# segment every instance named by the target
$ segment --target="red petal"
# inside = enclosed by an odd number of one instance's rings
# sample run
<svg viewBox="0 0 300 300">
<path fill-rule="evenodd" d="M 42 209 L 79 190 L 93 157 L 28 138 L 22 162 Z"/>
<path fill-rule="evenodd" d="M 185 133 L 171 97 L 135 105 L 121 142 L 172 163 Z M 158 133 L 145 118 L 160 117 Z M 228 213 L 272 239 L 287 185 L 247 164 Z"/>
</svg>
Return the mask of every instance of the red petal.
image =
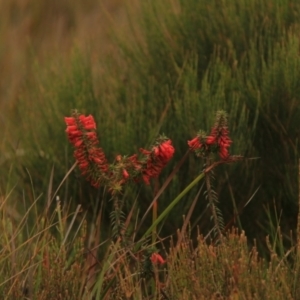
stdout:
<svg viewBox="0 0 300 300">
<path fill-rule="evenodd" d="M 206 140 L 206 144 L 208 145 L 212 145 L 212 144 L 216 143 L 216 137 L 214 136 L 208 136 Z"/>
<path fill-rule="evenodd" d="M 76 125 L 76 121 L 74 117 L 65 117 L 64 119 L 66 124 L 69 126 L 72 125 Z"/>
<path fill-rule="evenodd" d="M 161 255 L 157 253 L 154 253 L 152 254 L 150 260 L 151 258 L 152 263 L 157 264 L 163 264 L 167 262 L 162 258 L 162 256 Z"/>
</svg>

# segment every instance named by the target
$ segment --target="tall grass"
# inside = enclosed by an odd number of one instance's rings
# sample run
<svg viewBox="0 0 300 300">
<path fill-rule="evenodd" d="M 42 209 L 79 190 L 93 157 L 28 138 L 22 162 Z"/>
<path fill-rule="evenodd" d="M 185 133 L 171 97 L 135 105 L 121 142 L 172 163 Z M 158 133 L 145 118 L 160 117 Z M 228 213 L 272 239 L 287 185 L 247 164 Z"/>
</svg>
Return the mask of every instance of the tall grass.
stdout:
<svg viewBox="0 0 300 300">
<path fill-rule="evenodd" d="M 27 206 L 27 193 L 24 194 L 24 212 L 20 214 L 17 208 L 13 208 L 11 201 L 14 191 L 1 197 L 0 218 L 1 234 L 0 271 L 0 294 L 3 299 L 156 299 L 299 299 L 298 278 L 299 274 L 298 251 L 299 240 L 295 240 L 290 248 L 285 250 L 279 226 L 273 235 L 266 238 L 268 260 L 259 257 L 256 243 L 250 248 L 244 232 L 236 229 L 230 229 L 218 245 L 214 245 L 198 231 L 196 239 L 190 240 L 190 228 L 182 229 L 180 241 L 174 236 L 165 238 L 158 243 L 124 245 L 110 236 L 106 240 L 102 234 L 104 228 L 107 232 L 107 223 L 102 219 L 103 211 L 98 216 L 97 220 L 86 222 L 87 218 L 79 206 L 76 210 L 72 210 L 56 196 L 53 210 L 46 207 L 41 211 L 37 203 L 41 199 L 37 195 L 32 206 Z M 161 248 L 160 254 L 166 261 L 163 265 L 151 263 L 151 254 Z M 51 182 L 48 188 L 51 190 Z"/>
<path fill-rule="evenodd" d="M 15 8 L 2 4 L 6 12 L 16 13 L 16 20 L 23 20 L 28 17 L 32 26 L 27 27 L 30 43 L 28 47 L 22 38 L 25 56 L 21 60 L 25 70 L 17 89 L 10 88 L 14 92 L 9 104 L 5 104 L 2 116 L 7 128 L 2 142 L 3 156 L 1 160 L 1 189 L 8 192 L 17 182 L 16 202 L 25 190 L 30 196 L 31 182 L 28 171 L 36 188 L 37 194 L 44 193 L 41 197 L 43 204 L 48 200 L 45 193 L 53 166 L 56 174 L 53 185 L 57 186 L 73 163 L 71 152 L 65 137 L 63 119 L 75 107 L 86 113 L 93 113 L 99 126 L 101 145 L 110 160 L 120 153 L 131 155 L 141 146 L 150 144 L 158 132 L 165 132 L 175 143 L 177 160 L 186 152 L 186 141 L 195 134 L 198 129 L 210 126 L 212 113 L 220 108 L 228 111 L 231 134 L 234 138 L 233 153 L 249 156 L 259 156 L 260 160 L 216 170 L 220 179 L 216 188 L 221 194 L 221 207 L 224 212 L 226 225 L 234 223 L 237 213 L 241 214 L 240 225 L 252 238 L 267 228 L 266 214 L 267 206 L 272 207 L 275 198 L 274 211 L 281 215 L 282 227 L 286 233 L 295 224 L 297 197 L 295 181 L 297 170 L 299 127 L 298 90 L 299 2 L 286 0 L 266 1 L 178 1 L 166 1 L 136 2 L 128 8 L 128 21 L 122 14 L 122 28 L 118 27 L 117 19 L 113 17 L 104 18 L 108 25 L 114 27 L 110 42 L 97 27 L 97 11 L 103 18 L 104 5 L 89 0 L 85 22 L 80 24 L 82 4 L 74 5 L 68 2 L 56 3 L 50 9 L 58 13 L 48 14 L 47 7 L 33 1 L 24 16 L 18 3 Z M 97 200 L 102 197 L 102 191 L 91 190 L 74 172 L 60 192 L 61 199 L 75 203 L 97 205 Z M 202 167 L 193 157 L 189 157 L 180 174 L 176 175 L 169 188 L 160 199 L 162 209 L 184 189 L 190 177 L 195 177 Z M 167 230 L 171 232 L 179 226 L 178 217 L 189 207 L 197 192 L 192 191 L 172 214 Z M 153 188 L 147 188 L 139 192 L 145 196 L 140 209 L 146 209 L 153 195 Z M 193 224 L 205 227 L 208 215 L 201 217 L 201 213 L 193 213 Z M 2 20 L 1 30 L 11 30 L 13 17 Z M 43 28 L 49 22 L 53 31 L 49 32 L 49 43 L 44 42 Z M 55 40 L 58 33 L 67 37 L 63 48 Z M 195 211 L 205 211 L 206 201 L 198 201 Z M 53 18 L 58 15 L 64 25 L 57 29 Z M 128 208 L 136 197 L 137 192 L 133 191 L 128 197 Z M 173 165 L 161 177 L 161 186 Z M 95 23 L 86 22 L 87 16 L 94 16 Z M 4 66 L 8 54 L 2 54 L 1 62 Z M 87 38 L 78 28 L 83 24 Z M 17 66 L 11 73 L 13 78 L 17 73 Z M 97 51 L 107 45 L 108 51 Z M 28 197 L 32 204 L 35 199 L 33 195 Z M 53 51 L 53 55 L 47 51 L 47 46 Z M 9 86 L 6 81 L 1 86 Z"/>
</svg>

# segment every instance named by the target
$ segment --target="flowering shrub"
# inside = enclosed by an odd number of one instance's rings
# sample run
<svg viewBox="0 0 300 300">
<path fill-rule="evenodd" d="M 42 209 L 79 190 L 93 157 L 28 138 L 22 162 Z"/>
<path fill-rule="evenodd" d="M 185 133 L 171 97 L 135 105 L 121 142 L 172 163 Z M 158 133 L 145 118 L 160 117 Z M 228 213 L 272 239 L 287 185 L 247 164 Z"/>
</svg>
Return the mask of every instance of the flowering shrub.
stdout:
<svg viewBox="0 0 300 300">
<path fill-rule="evenodd" d="M 149 150 L 141 148 L 139 149 L 140 155 L 136 154 L 129 156 L 117 155 L 113 163 L 109 164 L 103 151 L 99 145 L 99 141 L 96 134 L 96 124 L 92 115 L 86 116 L 74 111 L 71 117 L 66 117 L 65 120 L 67 127 L 66 131 L 70 142 L 75 147 L 74 156 L 82 174 L 94 187 L 98 188 L 101 184 L 106 185 L 113 196 L 114 206 L 114 211 L 111 212 L 111 219 L 113 227 L 113 235 L 124 243 L 125 239 L 125 218 L 122 212 L 123 202 L 119 199 L 118 195 L 122 192 L 123 186 L 131 181 L 136 183 L 143 182 L 149 186 L 151 178 L 157 178 L 173 156 L 175 151 L 171 140 L 164 136 L 159 136 Z M 211 130 L 209 136 L 201 129 L 198 133 L 192 140 L 188 141 L 188 145 L 191 151 L 195 152 L 196 156 L 200 157 L 204 159 L 204 174 L 206 186 L 206 196 L 212 212 L 212 216 L 215 224 L 213 228 L 220 240 L 222 238 L 224 225 L 221 212 L 217 209 L 217 194 L 213 189 L 213 178 L 211 177 L 213 162 L 211 155 L 217 152 L 222 162 L 227 162 L 234 161 L 234 157 L 229 155 L 229 148 L 232 142 L 229 136 L 229 132 L 227 124 L 227 115 L 223 110 L 216 113 L 216 120 L 214 125 Z M 150 260 L 155 264 L 165 262 L 159 254 L 153 253 Z M 155 224 L 157 217 L 157 205 L 156 200 L 153 204 L 153 220 Z M 152 232 L 154 236 L 156 230 L 156 224 Z"/>
<path fill-rule="evenodd" d="M 118 155 L 113 164 L 109 165 L 102 148 L 99 147 L 99 142 L 96 135 L 96 124 L 92 115 L 86 116 L 79 114 L 75 111 L 71 117 L 65 117 L 65 122 L 67 126 L 66 132 L 69 140 L 75 149 L 74 156 L 81 172 L 94 187 L 98 188 L 101 183 L 109 185 L 111 192 L 120 191 L 123 184 L 131 179 L 137 182 L 141 179 L 147 184 L 150 184 L 150 179 L 158 177 L 162 170 L 173 156 L 175 150 L 170 139 L 164 136 L 160 136 L 150 150 L 140 149 L 144 157 L 139 160 L 137 153 L 129 157 Z"/>
<path fill-rule="evenodd" d="M 108 185 L 111 192 L 118 192 L 122 190 L 122 186 L 130 180 L 137 182 L 142 181 L 149 186 L 151 178 L 157 178 L 163 169 L 173 156 L 175 150 L 170 139 L 164 136 L 160 136 L 150 150 L 141 148 L 140 152 L 143 156 L 140 160 L 137 154 L 128 157 L 119 155 L 116 158 L 114 163 L 109 165 L 103 150 L 99 146 L 99 142 L 96 133 L 96 124 L 92 115 L 85 116 L 74 111 L 72 117 L 65 117 L 65 122 L 67 126 L 66 130 L 69 140 L 75 149 L 74 156 L 81 172 L 93 186 L 97 188 L 102 184 Z M 188 145 L 193 152 L 199 157 L 208 158 L 211 153 L 217 152 L 222 160 L 226 161 L 230 157 L 229 148 L 232 142 L 229 136 L 229 132 L 227 124 L 227 114 L 223 111 L 218 111 L 216 117 L 216 121 L 208 136 L 202 129 L 198 133 L 192 140 L 188 141 Z"/>
<path fill-rule="evenodd" d="M 196 137 L 189 141 L 188 142 L 190 149 L 194 151 L 197 156 L 203 157 L 207 157 L 210 153 L 214 152 L 218 152 L 221 159 L 225 160 L 229 158 L 229 148 L 232 142 L 229 136 L 229 131 L 227 125 L 227 114 L 223 111 L 219 111 L 216 116 L 216 121 L 214 125 L 211 130 L 210 135 L 206 136 L 205 131 L 199 131 Z"/>
<path fill-rule="evenodd" d="M 146 166 L 142 171 L 142 177 L 145 183 L 147 184 L 151 183 L 149 182 L 150 178 L 153 178 L 158 177 L 162 170 L 166 165 L 173 155 L 175 150 L 172 144 L 171 140 L 162 140 L 162 143 L 158 142 L 158 145 L 154 146 L 151 151 L 146 150 L 144 149 L 140 149 L 140 150 L 147 158 L 146 162 Z"/>
<path fill-rule="evenodd" d="M 152 178 L 157 178 L 174 154 L 175 150 L 170 139 L 160 135 L 149 149 L 140 148 L 139 153 L 130 156 L 118 155 L 112 163 L 108 162 L 103 150 L 99 145 L 99 141 L 96 134 L 96 124 L 92 115 L 86 116 L 74 111 L 71 117 L 66 117 L 65 122 L 67 126 L 66 132 L 69 140 L 74 147 L 74 156 L 81 172 L 92 185 L 97 188 L 101 185 L 106 185 L 112 195 L 113 209 L 110 214 L 112 229 L 112 237 L 130 250 L 131 255 L 135 255 L 138 249 L 148 236 L 149 232 L 152 232 L 152 241 L 155 245 L 156 237 L 156 226 L 186 192 L 196 184 L 201 178 L 205 178 L 206 190 L 206 197 L 211 210 L 214 226 L 211 231 L 216 234 L 211 238 L 215 243 L 223 241 L 224 227 L 222 215 L 217 205 L 218 198 L 213 186 L 213 167 L 221 163 L 227 163 L 235 161 L 240 157 L 230 155 L 229 150 L 232 141 L 229 136 L 229 132 L 227 124 L 227 114 L 223 111 L 217 112 L 215 123 L 208 135 L 201 129 L 196 136 L 187 142 L 191 151 L 204 160 L 203 172 L 175 199 L 171 203 L 158 218 L 157 211 L 157 201 L 156 197 L 149 208 L 153 207 L 153 222 L 140 241 L 135 246 L 134 237 L 129 241 L 126 228 L 126 219 L 123 211 L 124 197 L 119 197 L 125 185 L 131 182 L 138 183 L 142 182 L 149 185 Z M 157 267 L 165 265 L 167 261 L 154 249 L 150 250 L 143 251 L 143 262 L 140 274 L 145 278 L 153 275 L 153 268 L 155 264 L 154 270 L 159 271 Z M 221 160 L 214 162 L 213 153 L 217 153 Z M 140 260 L 136 256 L 136 261 Z"/>
<path fill-rule="evenodd" d="M 235 161 L 238 157 L 230 157 L 229 150 L 232 141 L 229 137 L 229 132 L 227 124 L 227 116 L 226 112 L 222 111 L 218 111 L 216 115 L 216 120 L 214 126 L 213 126 L 209 135 L 206 135 L 205 131 L 200 130 L 196 136 L 196 137 L 189 141 L 188 140 L 188 145 L 192 151 L 194 151 L 197 156 L 204 158 L 204 169 L 206 188 L 206 196 L 209 205 L 211 209 L 212 217 L 214 221 L 213 231 L 219 242 L 223 236 L 224 227 L 224 223 L 222 214 L 217 205 L 218 203 L 218 197 L 217 193 L 214 189 L 213 182 L 214 176 L 212 176 L 212 166 L 211 154 L 217 152 L 223 162 Z"/>
<path fill-rule="evenodd" d="M 65 120 L 67 127 L 66 131 L 70 142 L 75 147 L 74 156 L 75 157 L 82 174 L 89 180 L 94 187 L 99 187 L 102 180 L 106 178 L 106 175 L 109 169 L 108 163 L 106 159 L 105 155 L 102 149 L 98 147 L 99 143 L 95 132 L 96 126 L 93 116 L 89 115 L 89 116 L 80 115 L 75 112 L 72 117 L 65 117 Z"/>
</svg>

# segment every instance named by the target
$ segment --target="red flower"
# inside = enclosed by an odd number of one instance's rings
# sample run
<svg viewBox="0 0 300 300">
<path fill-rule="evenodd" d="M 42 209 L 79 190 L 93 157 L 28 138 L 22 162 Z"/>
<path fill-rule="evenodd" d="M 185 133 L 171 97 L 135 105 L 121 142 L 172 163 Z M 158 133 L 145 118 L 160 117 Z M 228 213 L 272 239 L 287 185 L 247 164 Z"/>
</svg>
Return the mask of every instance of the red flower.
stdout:
<svg viewBox="0 0 300 300">
<path fill-rule="evenodd" d="M 140 149 L 141 152 L 147 157 L 147 161 L 144 163 L 145 167 L 142 171 L 142 178 L 145 183 L 148 184 L 150 183 L 150 179 L 153 178 L 158 177 L 162 170 L 166 165 L 168 162 L 172 157 L 175 151 L 174 147 L 172 145 L 171 139 L 163 142 L 159 145 L 152 148 L 152 152 L 144 149 Z"/>
<path fill-rule="evenodd" d="M 68 126 L 72 126 L 73 125 L 77 126 L 76 121 L 77 120 L 73 117 L 66 117 L 64 118 L 67 125 Z"/>
<path fill-rule="evenodd" d="M 219 156 L 222 157 L 220 158 L 224 160 L 228 158 L 229 156 L 229 152 L 227 148 L 223 147 L 224 148 L 220 148 L 218 154 L 219 152 Z"/>
<path fill-rule="evenodd" d="M 158 150 L 158 154 L 156 150 L 156 156 L 160 158 L 163 161 L 167 163 L 173 156 L 173 155 L 175 151 L 174 146 L 173 148 L 171 140 L 167 140 L 158 147 L 159 151 Z"/>
<path fill-rule="evenodd" d="M 135 154 L 133 155 L 129 157 L 128 157 L 127 161 L 128 160 L 130 166 L 136 171 L 140 171 L 142 168 L 142 162 L 138 161 L 137 156 L 137 154 Z"/>
<path fill-rule="evenodd" d="M 229 156 L 229 152 L 228 148 L 229 148 L 232 142 L 230 138 L 229 137 L 229 132 L 226 126 L 221 124 L 221 125 L 216 124 L 212 129 L 210 134 L 206 139 L 205 144 L 209 147 L 213 145 L 217 145 L 218 149 L 218 152 L 221 159 L 227 159 Z M 218 126 L 220 127 L 215 127 Z"/>
<path fill-rule="evenodd" d="M 217 141 L 217 134 L 218 136 L 217 128 L 212 128 L 211 134 L 207 137 L 205 142 L 207 146 L 208 145 L 212 145 L 216 143 Z"/>
<path fill-rule="evenodd" d="M 207 144 L 205 145 L 212 145 L 216 143 L 217 139 L 215 136 L 208 136 L 205 143 Z"/>
<path fill-rule="evenodd" d="M 229 135 L 229 132 L 227 128 L 225 127 L 224 127 L 219 130 L 218 144 L 219 150 L 219 156 L 224 160 L 228 158 L 230 154 L 229 153 L 229 148 L 232 142 L 228 135 Z"/>
<path fill-rule="evenodd" d="M 80 121 L 86 130 L 96 129 L 96 124 L 92 115 L 87 116 L 81 115 L 80 114 L 79 119 Z"/>
<path fill-rule="evenodd" d="M 229 156 L 229 152 L 228 148 L 229 148 L 232 142 L 230 138 L 226 135 L 227 133 L 228 135 L 228 130 L 227 132 L 226 130 L 226 134 L 224 135 L 220 137 L 218 142 L 219 150 L 219 156 L 224 160 L 228 158 Z"/>
<path fill-rule="evenodd" d="M 198 136 L 195 137 L 195 138 L 189 141 L 188 142 L 189 147 L 193 150 L 199 149 L 203 146 L 202 145 Z"/>
<path fill-rule="evenodd" d="M 66 130 L 69 140 L 73 145 L 75 147 L 74 156 L 76 159 L 80 170 L 82 174 L 86 176 L 93 186 L 98 187 L 103 176 L 108 170 L 108 164 L 104 153 L 102 149 L 98 147 L 99 142 L 95 131 L 96 125 L 93 116 L 89 115 L 90 116 L 79 115 L 75 112 L 72 117 L 65 117 L 65 122 L 67 126 Z"/>
<path fill-rule="evenodd" d="M 129 178 L 129 174 L 126 169 L 123 169 L 122 176 L 123 174 L 123 177 L 125 180 Z"/>
<path fill-rule="evenodd" d="M 159 156 L 163 158 L 166 162 L 170 160 L 172 158 L 175 151 L 175 150 L 172 144 L 172 142 L 169 138 L 169 140 L 167 140 L 161 144 L 160 143 L 159 149 L 160 151 Z"/>
<path fill-rule="evenodd" d="M 94 163 L 100 168 L 102 172 L 107 172 L 108 170 L 108 164 L 104 153 L 102 149 L 101 148 L 97 148 L 93 147 L 89 149 L 88 150 L 88 158 L 90 162 Z"/>
<path fill-rule="evenodd" d="M 151 258 L 150 258 L 152 262 L 152 263 L 157 264 L 162 264 L 166 263 L 166 259 L 165 261 L 160 254 L 156 253 L 152 253 Z"/>
</svg>

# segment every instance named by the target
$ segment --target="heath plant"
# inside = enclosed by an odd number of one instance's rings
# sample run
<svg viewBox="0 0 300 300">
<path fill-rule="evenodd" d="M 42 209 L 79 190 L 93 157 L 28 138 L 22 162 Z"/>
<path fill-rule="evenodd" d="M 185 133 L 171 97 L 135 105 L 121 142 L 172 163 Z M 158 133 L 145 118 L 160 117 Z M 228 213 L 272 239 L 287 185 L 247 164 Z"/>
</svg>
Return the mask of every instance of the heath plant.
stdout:
<svg viewBox="0 0 300 300">
<path fill-rule="evenodd" d="M 154 189 L 157 178 L 173 157 L 175 151 L 172 141 L 165 136 L 159 136 L 149 149 L 140 149 L 140 153 L 128 156 L 120 154 L 110 163 L 100 145 L 93 116 L 81 114 L 74 110 L 71 116 L 65 118 L 67 135 L 74 148 L 74 156 L 77 166 L 82 174 L 95 189 L 105 186 L 112 202 L 111 225 L 108 230 L 101 208 L 97 217 L 92 221 L 84 209 L 78 206 L 75 212 L 71 212 L 67 204 L 59 199 L 59 187 L 52 195 L 50 202 L 56 199 L 55 210 L 51 213 L 51 206 L 46 206 L 42 211 L 36 208 L 41 196 L 36 196 L 33 204 L 25 209 L 25 215 L 18 215 L 9 202 L 10 194 L 0 198 L 0 228 L 2 233 L 0 241 L 1 246 L 0 257 L 0 294 L 2 299 L 43 299 L 48 300 L 67 299 L 71 300 L 106 299 L 247 299 L 298 299 L 300 294 L 298 285 L 299 273 L 299 225 L 297 230 L 296 239 L 288 250 L 285 249 L 279 225 L 274 234 L 265 238 L 268 254 L 268 260 L 260 258 L 255 240 L 250 247 L 244 231 L 236 229 L 227 230 L 219 206 L 217 193 L 213 187 L 214 180 L 212 174 L 215 168 L 221 165 L 246 160 L 241 156 L 231 155 L 230 150 L 233 140 L 230 136 L 227 115 L 224 111 L 217 111 L 214 124 L 208 132 L 201 130 L 186 143 L 187 153 L 203 161 L 203 166 L 199 171 L 199 175 L 161 211 L 158 209 L 159 197 L 164 191 L 176 172 L 180 171 L 181 160 L 172 172 L 165 183 L 156 193 L 143 216 L 132 216 L 138 211 L 140 197 L 129 212 L 123 209 L 126 201 L 126 188 L 131 185 L 145 184 Z M 171 236 L 163 236 L 157 229 L 158 225 L 164 226 L 168 215 L 192 188 L 198 187 L 202 180 L 205 187 L 206 202 L 213 222 L 210 233 L 205 236 L 201 234 L 201 226 L 191 238 L 190 216 L 196 201 L 202 201 L 198 193 L 188 211 L 183 211 L 184 218 L 181 230 L 174 231 Z M 140 225 L 151 208 L 154 212 L 152 222 L 146 229 Z M 67 174 L 65 180 L 74 170 L 74 165 Z M 108 231 L 107 238 L 102 235 L 103 230 Z M 49 182 L 49 191 L 53 190 Z"/>
<path fill-rule="evenodd" d="M 152 233 L 152 244 L 156 245 L 156 232 L 157 226 L 192 187 L 196 185 L 201 179 L 205 180 L 207 204 L 211 210 L 211 215 L 214 222 L 212 239 L 214 243 L 221 242 L 224 236 L 224 221 L 221 212 L 218 207 L 218 196 L 213 187 L 213 170 L 218 164 L 229 163 L 244 159 L 243 157 L 230 155 L 229 149 L 232 141 L 229 135 L 227 120 L 227 115 L 225 111 L 218 111 L 215 118 L 215 122 L 209 134 L 201 130 L 193 139 L 188 141 L 189 151 L 195 153 L 196 157 L 203 160 L 203 170 L 199 170 L 200 174 L 180 195 L 170 202 L 169 206 L 158 216 L 157 198 L 152 202 L 153 222 L 146 232 L 141 234 L 142 238 L 138 242 L 128 235 L 129 220 L 123 211 L 125 198 L 121 196 L 126 186 L 131 183 L 150 185 L 151 181 L 159 176 L 163 169 L 173 156 L 175 150 L 170 139 L 163 135 L 158 137 L 149 150 L 140 148 L 140 153 L 129 156 L 118 154 L 112 163 L 109 163 L 96 135 L 96 124 L 92 115 L 85 116 L 75 110 L 70 117 L 65 117 L 65 122 L 67 126 L 66 132 L 69 140 L 74 148 L 74 156 L 81 173 L 90 183 L 94 187 L 106 186 L 106 190 L 110 193 L 113 204 L 113 210 L 110 214 L 112 238 L 115 242 L 119 243 L 130 250 L 131 255 L 135 257 L 142 244 L 147 243 L 149 233 Z M 164 265 L 165 261 L 155 250 L 147 251 L 145 257 L 141 274 L 145 275 L 152 272 L 150 262 Z"/>
</svg>

